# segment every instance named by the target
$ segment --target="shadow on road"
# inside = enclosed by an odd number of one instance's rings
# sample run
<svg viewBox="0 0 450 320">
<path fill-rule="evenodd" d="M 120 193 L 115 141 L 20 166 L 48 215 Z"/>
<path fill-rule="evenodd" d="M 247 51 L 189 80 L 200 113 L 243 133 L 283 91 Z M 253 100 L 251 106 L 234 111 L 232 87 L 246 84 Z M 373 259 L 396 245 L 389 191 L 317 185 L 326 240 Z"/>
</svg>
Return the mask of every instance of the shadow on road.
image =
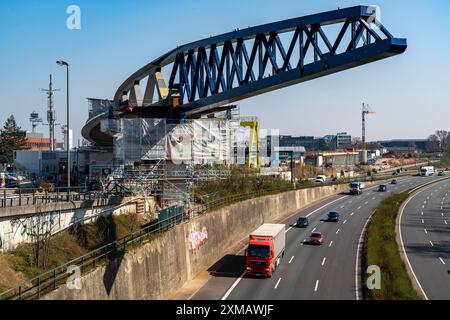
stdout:
<svg viewBox="0 0 450 320">
<path fill-rule="evenodd" d="M 245 270 L 245 256 L 239 255 L 226 255 L 213 265 L 208 270 L 212 276 L 217 277 L 239 277 Z"/>
</svg>

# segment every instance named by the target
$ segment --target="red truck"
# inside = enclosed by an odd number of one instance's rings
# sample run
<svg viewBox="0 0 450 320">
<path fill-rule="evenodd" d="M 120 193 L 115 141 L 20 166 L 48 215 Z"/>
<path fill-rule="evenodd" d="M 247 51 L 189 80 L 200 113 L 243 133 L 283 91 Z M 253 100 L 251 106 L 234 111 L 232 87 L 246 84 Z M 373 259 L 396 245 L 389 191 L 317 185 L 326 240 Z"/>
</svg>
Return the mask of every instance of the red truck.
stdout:
<svg viewBox="0 0 450 320">
<path fill-rule="evenodd" d="M 286 239 L 285 230 L 286 226 L 283 224 L 265 224 L 250 234 L 248 247 L 245 251 L 246 261 L 246 276 L 258 276 L 271 277 L 275 270 L 281 262 L 281 260 L 284 256 Z"/>
</svg>

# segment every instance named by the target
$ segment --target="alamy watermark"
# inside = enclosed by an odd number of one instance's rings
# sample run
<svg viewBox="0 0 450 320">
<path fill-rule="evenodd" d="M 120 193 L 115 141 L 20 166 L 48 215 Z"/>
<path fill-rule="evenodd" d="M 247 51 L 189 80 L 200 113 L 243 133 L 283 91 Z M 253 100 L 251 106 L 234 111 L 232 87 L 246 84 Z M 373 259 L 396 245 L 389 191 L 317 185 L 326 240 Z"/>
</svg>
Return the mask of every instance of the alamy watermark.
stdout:
<svg viewBox="0 0 450 320">
<path fill-rule="evenodd" d="M 66 272 L 69 275 L 66 282 L 66 285 L 69 290 L 81 290 L 81 271 L 80 267 L 75 265 L 70 265 L 72 266 L 69 266 Z"/>
<path fill-rule="evenodd" d="M 368 267 L 366 272 L 368 276 L 366 283 L 367 288 L 370 290 L 380 290 L 381 288 L 381 270 L 379 266 L 375 265 L 372 265 Z"/>
<path fill-rule="evenodd" d="M 81 30 L 81 9 L 79 6 L 75 5 L 70 5 L 69 7 L 68 5 L 66 12 L 69 16 L 66 21 L 66 25 L 67 29 L 72 30 Z"/>
<path fill-rule="evenodd" d="M 381 23 L 381 10 L 379 6 L 375 5 L 369 5 L 367 8 L 367 13 L 371 15 L 369 17 L 367 20 L 367 24 L 368 24 L 370 28 L 375 29 L 375 28 L 380 29 Z"/>
</svg>

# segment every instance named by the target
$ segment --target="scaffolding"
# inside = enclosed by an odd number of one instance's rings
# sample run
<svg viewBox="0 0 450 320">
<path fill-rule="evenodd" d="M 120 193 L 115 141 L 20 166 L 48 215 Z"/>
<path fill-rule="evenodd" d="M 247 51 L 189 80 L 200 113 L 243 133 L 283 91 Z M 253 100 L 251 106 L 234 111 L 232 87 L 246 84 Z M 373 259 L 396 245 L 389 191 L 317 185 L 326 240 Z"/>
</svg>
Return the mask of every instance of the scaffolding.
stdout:
<svg viewBox="0 0 450 320">
<path fill-rule="evenodd" d="M 195 184 L 202 180 L 221 179 L 228 177 L 231 173 L 229 166 L 234 162 L 233 151 L 235 131 L 239 126 L 235 120 L 220 118 L 204 118 L 186 121 L 176 124 L 171 123 L 164 119 L 149 119 L 137 118 L 135 119 L 108 119 L 101 122 L 102 131 L 110 133 L 114 139 L 113 147 L 114 169 L 111 180 L 132 194 L 153 197 L 163 207 L 188 203 L 192 201 L 189 191 Z"/>
</svg>

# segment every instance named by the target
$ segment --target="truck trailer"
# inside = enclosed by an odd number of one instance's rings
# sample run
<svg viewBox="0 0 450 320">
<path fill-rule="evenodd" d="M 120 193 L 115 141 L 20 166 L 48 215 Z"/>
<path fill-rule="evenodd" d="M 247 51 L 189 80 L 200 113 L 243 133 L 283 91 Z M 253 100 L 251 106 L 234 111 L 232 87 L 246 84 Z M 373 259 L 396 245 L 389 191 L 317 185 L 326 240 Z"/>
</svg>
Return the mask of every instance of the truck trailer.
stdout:
<svg viewBox="0 0 450 320">
<path fill-rule="evenodd" d="M 248 246 L 245 252 L 246 260 L 246 276 L 255 276 L 272 277 L 275 270 L 280 264 L 285 252 L 286 236 L 286 226 L 283 224 L 264 224 L 249 235 L 249 241 Z"/>
</svg>

